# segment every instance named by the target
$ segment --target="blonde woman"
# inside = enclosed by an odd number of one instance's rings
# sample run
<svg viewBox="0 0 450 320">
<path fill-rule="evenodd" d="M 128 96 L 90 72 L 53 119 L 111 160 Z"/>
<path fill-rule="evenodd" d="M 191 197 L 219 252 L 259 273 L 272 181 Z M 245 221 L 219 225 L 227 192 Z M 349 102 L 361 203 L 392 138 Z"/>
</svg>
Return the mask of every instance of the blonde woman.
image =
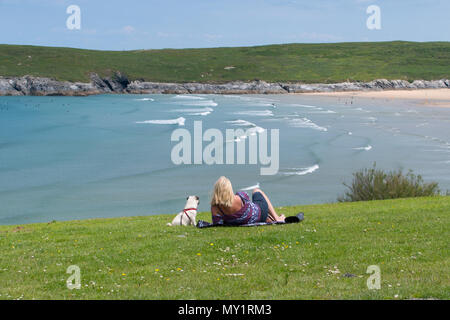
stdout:
<svg viewBox="0 0 450 320">
<path fill-rule="evenodd" d="M 211 206 L 212 220 L 213 224 L 222 224 L 239 225 L 259 222 L 284 221 L 285 217 L 284 215 L 279 216 L 276 212 L 268 198 L 263 191 L 258 188 L 254 189 L 252 193 L 252 198 L 251 202 L 246 192 L 238 192 L 234 194 L 231 181 L 222 175 L 216 182 L 214 186 L 213 195 L 211 201 Z"/>
</svg>

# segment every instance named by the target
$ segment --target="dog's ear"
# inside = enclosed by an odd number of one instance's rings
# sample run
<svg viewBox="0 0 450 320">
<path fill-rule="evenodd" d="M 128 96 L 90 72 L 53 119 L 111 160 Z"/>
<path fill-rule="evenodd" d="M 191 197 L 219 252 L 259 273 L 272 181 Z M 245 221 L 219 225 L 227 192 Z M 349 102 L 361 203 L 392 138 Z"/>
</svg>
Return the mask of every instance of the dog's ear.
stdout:
<svg viewBox="0 0 450 320">
<path fill-rule="evenodd" d="M 189 199 L 189 195 L 186 199 L 187 201 Z"/>
<path fill-rule="evenodd" d="M 196 201 L 197 199 L 199 205 L 200 201 L 200 200 L 198 196 L 196 196 Z"/>
</svg>

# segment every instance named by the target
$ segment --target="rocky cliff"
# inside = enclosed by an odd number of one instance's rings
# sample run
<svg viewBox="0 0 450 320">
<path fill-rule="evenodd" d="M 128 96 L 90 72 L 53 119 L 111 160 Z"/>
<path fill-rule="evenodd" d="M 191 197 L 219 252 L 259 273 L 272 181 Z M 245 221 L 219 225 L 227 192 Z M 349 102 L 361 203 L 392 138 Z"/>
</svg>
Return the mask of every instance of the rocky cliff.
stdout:
<svg viewBox="0 0 450 320">
<path fill-rule="evenodd" d="M 96 94 L 117 93 L 146 94 L 154 93 L 173 94 L 185 94 L 189 93 L 202 94 L 272 94 L 318 92 L 355 91 L 416 89 L 436 88 L 450 88 L 450 81 L 446 79 L 429 81 L 417 80 L 411 83 L 404 80 L 389 80 L 381 79 L 368 82 L 346 82 L 331 84 L 274 83 L 268 83 L 263 81 L 243 82 L 238 81 L 221 84 L 195 83 L 162 83 L 139 81 L 129 81 L 127 77 L 118 72 L 111 77 L 100 78 L 97 74 L 91 74 L 91 83 L 70 82 L 30 76 L 16 77 L 0 77 L 0 95 L 16 96 L 25 95 L 34 95 L 39 96 L 50 95 L 73 96 L 83 96 Z"/>
</svg>

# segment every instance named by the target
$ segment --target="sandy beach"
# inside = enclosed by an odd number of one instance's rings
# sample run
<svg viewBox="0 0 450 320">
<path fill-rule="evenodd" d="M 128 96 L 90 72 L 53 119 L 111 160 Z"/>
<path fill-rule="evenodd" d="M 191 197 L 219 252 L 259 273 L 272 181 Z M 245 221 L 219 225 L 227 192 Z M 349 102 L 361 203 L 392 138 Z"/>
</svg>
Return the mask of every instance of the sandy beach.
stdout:
<svg viewBox="0 0 450 320">
<path fill-rule="evenodd" d="M 361 98 L 384 99 L 388 100 L 397 99 L 405 99 L 416 100 L 419 105 L 429 106 L 444 107 L 450 108 L 450 89 L 419 89 L 417 90 L 395 90 L 373 91 L 359 91 L 337 92 L 328 92 L 306 93 L 301 93 L 301 95 L 310 95 L 325 96 L 341 98 Z"/>
</svg>

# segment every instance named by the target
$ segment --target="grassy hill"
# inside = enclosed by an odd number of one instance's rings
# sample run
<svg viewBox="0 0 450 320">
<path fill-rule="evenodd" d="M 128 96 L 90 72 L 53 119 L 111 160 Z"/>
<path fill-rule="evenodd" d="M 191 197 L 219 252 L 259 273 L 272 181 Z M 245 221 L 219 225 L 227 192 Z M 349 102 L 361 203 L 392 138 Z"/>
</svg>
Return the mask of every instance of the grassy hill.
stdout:
<svg viewBox="0 0 450 320">
<path fill-rule="evenodd" d="M 450 197 L 440 197 L 302 206 L 280 208 L 280 212 L 289 215 L 304 211 L 306 220 L 299 224 L 250 228 L 222 228 L 200 229 L 189 227 L 167 227 L 166 223 L 173 217 L 167 215 L 48 223 L 19 226 L 0 226 L 0 299 L 143 299 L 369 299 L 450 298 L 450 257 L 449 253 L 450 223 Z M 71 265 L 78 265 L 81 270 L 81 290 L 66 289 L 66 269 Z M 378 265 L 381 270 L 381 290 L 368 290 L 366 269 L 369 265 Z M 200 219 L 211 219 L 207 213 L 202 213 Z"/>
<path fill-rule="evenodd" d="M 91 71 L 103 76 L 111 75 L 115 71 L 122 71 L 132 80 L 139 79 L 158 82 L 209 82 L 220 83 L 236 80 L 249 81 L 257 79 L 273 82 L 282 81 L 286 82 L 327 83 L 346 81 L 370 81 L 379 78 L 413 80 L 417 79 L 432 80 L 450 77 L 450 42 L 431 42 L 425 43 L 403 42 L 378 42 L 372 43 L 300 44 L 293 44 L 227 48 L 142 50 L 128 51 L 101 51 L 48 47 L 8 45 L 0 45 L 0 76 L 15 76 L 30 75 L 54 78 L 58 80 L 80 81 L 87 82 Z"/>
</svg>

